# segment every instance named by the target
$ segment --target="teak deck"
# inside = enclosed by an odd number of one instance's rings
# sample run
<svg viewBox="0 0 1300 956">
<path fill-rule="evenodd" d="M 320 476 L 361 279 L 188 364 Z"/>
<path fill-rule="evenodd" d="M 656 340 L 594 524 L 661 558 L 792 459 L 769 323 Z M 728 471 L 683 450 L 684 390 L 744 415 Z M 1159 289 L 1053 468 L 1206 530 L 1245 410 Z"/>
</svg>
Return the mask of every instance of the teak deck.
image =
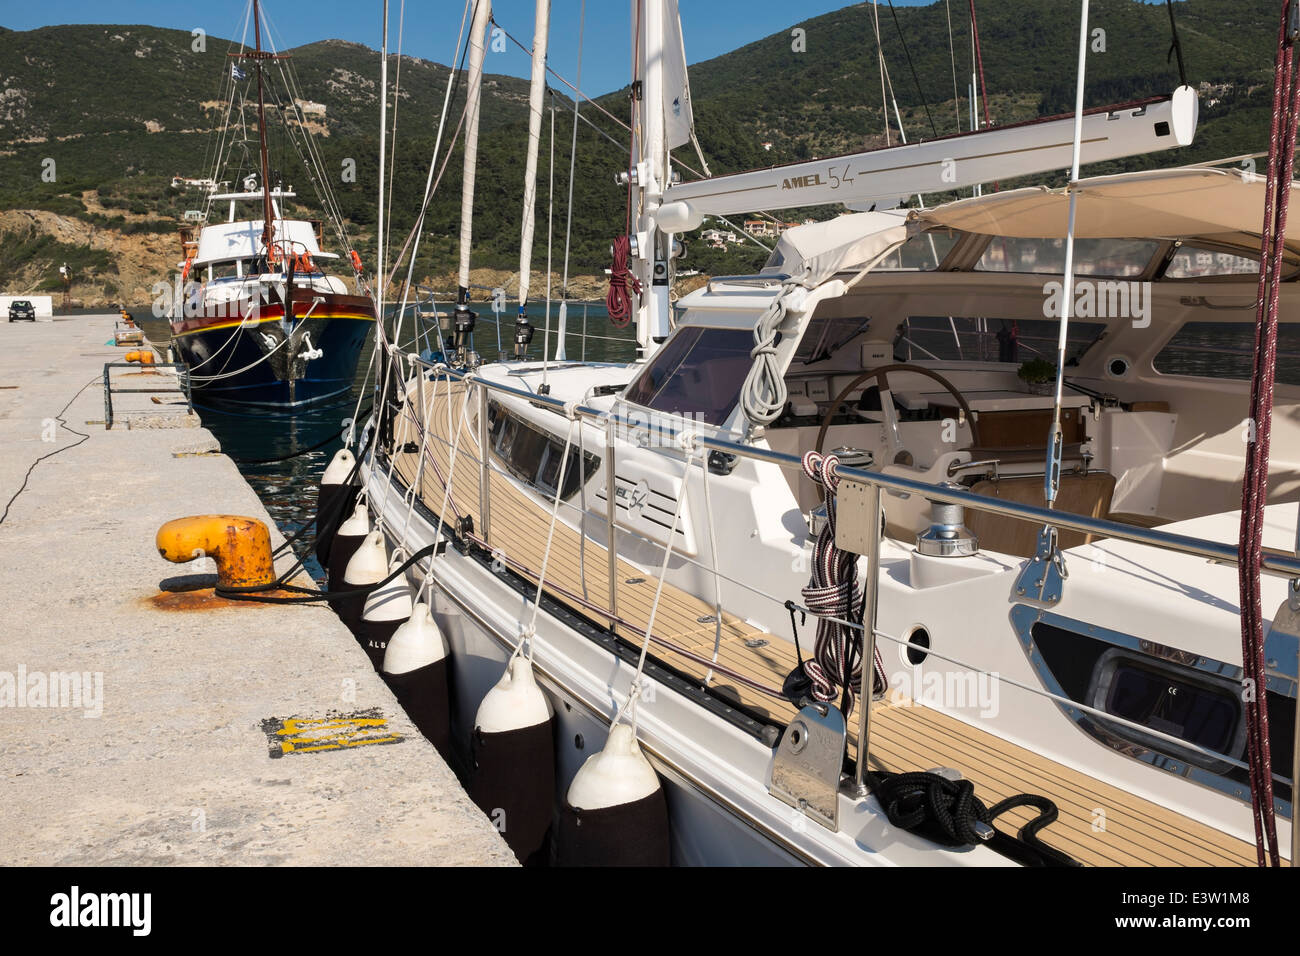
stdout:
<svg viewBox="0 0 1300 956">
<path fill-rule="evenodd" d="M 989 805 L 1018 792 L 1040 793 L 1056 802 L 1061 815 L 1039 838 L 1087 865 L 1219 866 L 1255 864 L 1254 846 L 923 705 L 883 700 L 874 703 L 869 760 L 874 767 L 894 771 L 953 767 L 975 783 L 977 795 Z M 472 407 L 461 417 L 464 387 L 425 380 L 422 386 L 426 420 L 432 424 L 421 482 L 421 500 L 435 515 L 445 498 L 445 476 L 452 473 L 453 488 L 446 522 L 468 513 L 479 528 L 479 443 L 471 425 Z M 489 543 L 534 581 L 541 566 L 550 524 L 550 507 L 539 505 L 494 466 L 491 479 Z M 601 542 L 587 539 L 581 548 L 579 531 L 557 520 L 546 575 L 548 594 L 596 619 L 608 611 L 607 552 Z M 716 660 L 721 666 L 766 687 L 777 689 L 796 663 L 792 644 L 724 612 Z M 714 605 L 665 583 L 654 623 L 654 635 L 708 660 L 715 652 Z M 640 569 L 619 559 L 617 616 L 642 634 L 648 623 L 657 582 L 656 569 Z M 707 687 L 783 724 L 796 713 L 793 705 L 715 671 Z M 663 646 L 653 647 L 656 656 L 704 684 L 708 666 Z M 422 438 L 408 399 L 396 431 L 396 445 Z M 417 474 L 418 453 L 401 453 L 393 466 L 409 488 Z M 1034 811 L 1024 808 L 1007 813 L 998 824 L 1007 831 L 1031 819 Z M 463 421 L 453 474 L 451 468 L 451 437 L 456 421 Z M 586 606 L 560 592 L 586 596 Z M 573 510 L 561 505 L 561 517 L 573 518 Z M 850 751 L 856 750 L 855 734 L 851 730 Z"/>
</svg>

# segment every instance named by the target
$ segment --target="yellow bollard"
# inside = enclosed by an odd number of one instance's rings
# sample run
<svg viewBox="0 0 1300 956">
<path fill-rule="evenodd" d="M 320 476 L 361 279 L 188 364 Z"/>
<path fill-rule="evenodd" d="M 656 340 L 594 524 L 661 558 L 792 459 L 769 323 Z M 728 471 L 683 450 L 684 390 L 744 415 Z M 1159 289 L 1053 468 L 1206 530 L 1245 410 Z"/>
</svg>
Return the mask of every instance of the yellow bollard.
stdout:
<svg viewBox="0 0 1300 956">
<path fill-rule="evenodd" d="M 155 357 L 152 351 L 145 350 L 143 351 L 130 351 L 125 354 L 125 361 L 129 363 L 135 362 L 144 365 L 152 365 L 155 361 Z"/>
<path fill-rule="evenodd" d="M 157 532 L 156 545 L 162 557 L 174 563 L 184 563 L 203 556 L 212 557 L 217 564 L 218 587 L 269 586 L 275 579 L 269 531 L 265 523 L 255 518 L 227 515 L 204 515 L 177 519 L 167 522 Z"/>
</svg>

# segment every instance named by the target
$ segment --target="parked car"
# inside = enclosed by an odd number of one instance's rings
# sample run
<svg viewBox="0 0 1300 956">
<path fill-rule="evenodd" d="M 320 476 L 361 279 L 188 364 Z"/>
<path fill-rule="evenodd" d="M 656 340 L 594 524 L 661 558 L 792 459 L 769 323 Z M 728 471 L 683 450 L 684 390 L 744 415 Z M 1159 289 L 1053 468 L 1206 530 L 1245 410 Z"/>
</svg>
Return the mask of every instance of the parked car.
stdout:
<svg viewBox="0 0 1300 956">
<path fill-rule="evenodd" d="M 35 308 L 29 300 L 14 300 L 9 307 L 8 321 L 12 322 L 16 320 L 22 320 L 35 321 Z"/>
</svg>

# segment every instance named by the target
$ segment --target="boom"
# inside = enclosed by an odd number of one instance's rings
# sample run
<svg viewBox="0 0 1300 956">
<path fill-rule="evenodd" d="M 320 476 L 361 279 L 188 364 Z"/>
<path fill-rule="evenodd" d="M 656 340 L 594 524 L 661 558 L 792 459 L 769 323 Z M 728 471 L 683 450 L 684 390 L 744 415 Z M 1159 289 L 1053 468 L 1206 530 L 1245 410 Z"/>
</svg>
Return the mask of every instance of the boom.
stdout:
<svg viewBox="0 0 1300 956">
<path fill-rule="evenodd" d="M 657 222 L 663 231 L 687 231 L 698 226 L 704 216 L 840 203 L 860 208 L 891 208 L 909 195 L 956 190 L 990 182 L 1070 168 L 1075 117 L 1068 115 L 824 159 L 671 185 L 665 191 Z M 1119 107 L 1104 107 L 1087 112 L 1083 118 L 1082 163 L 1093 163 L 1189 145 L 1194 137 L 1198 115 L 1198 98 L 1193 88 L 1183 86 L 1167 97 Z"/>
</svg>

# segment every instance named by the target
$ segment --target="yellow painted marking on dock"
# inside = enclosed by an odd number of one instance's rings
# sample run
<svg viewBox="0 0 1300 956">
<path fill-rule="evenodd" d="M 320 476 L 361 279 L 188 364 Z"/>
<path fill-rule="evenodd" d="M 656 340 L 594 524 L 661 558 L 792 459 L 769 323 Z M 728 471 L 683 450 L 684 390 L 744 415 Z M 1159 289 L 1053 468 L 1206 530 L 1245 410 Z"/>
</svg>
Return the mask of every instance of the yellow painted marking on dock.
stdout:
<svg viewBox="0 0 1300 956">
<path fill-rule="evenodd" d="M 385 718 L 371 717 L 326 717 L 322 718 L 292 718 L 271 722 L 277 726 L 268 729 L 271 740 L 271 757 L 278 757 L 292 753 L 304 753 L 344 749 L 375 744 L 387 744 L 396 743 L 404 739 L 402 735 L 391 731 Z"/>
</svg>

